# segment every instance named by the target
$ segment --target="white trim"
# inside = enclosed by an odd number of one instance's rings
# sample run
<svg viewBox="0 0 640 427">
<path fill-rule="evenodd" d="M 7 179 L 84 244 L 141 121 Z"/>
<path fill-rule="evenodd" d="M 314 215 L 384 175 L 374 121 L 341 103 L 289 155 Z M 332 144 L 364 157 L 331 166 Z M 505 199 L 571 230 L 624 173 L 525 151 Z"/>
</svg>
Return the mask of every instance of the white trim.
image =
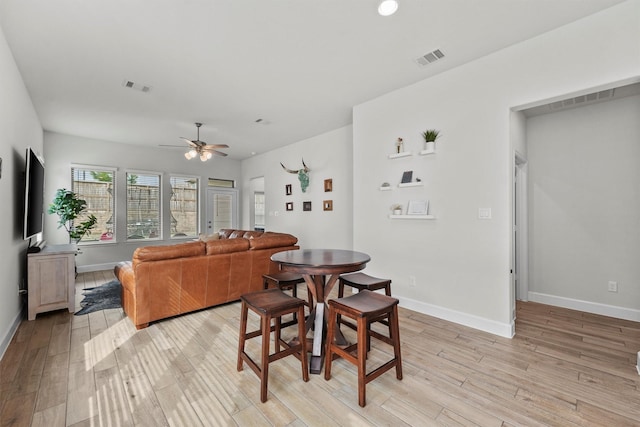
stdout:
<svg viewBox="0 0 640 427">
<path fill-rule="evenodd" d="M 21 304 L 21 308 L 11 324 L 0 342 L 0 361 L 1 361 L 12 340 L 13 337 L 17 331 L 22 320 L 23 316 L 23 309 L 25 305 Z"/>
<path fill-rule="evenodd" d="M 515 324 L 512 319 L 510 324 L 503 323 L 473 315 L 430 304 L 415 300 L 401 297 L 394 295 L 394 297 L 399 299 L 401 307 L 416 311 L 420 313 L 436 317 L 448 321 L 496 335 L 507 338 L 512 338 L 515 334 Z"/>
<path fill-rule="evenodd" d="M 601 315 L 632 321 L 640 322 L 640 310 L 603 304 L 546 294 L 535 292 L 529 292 L 528 296 L 530 301 L 550 305 Z"/>
</svg>

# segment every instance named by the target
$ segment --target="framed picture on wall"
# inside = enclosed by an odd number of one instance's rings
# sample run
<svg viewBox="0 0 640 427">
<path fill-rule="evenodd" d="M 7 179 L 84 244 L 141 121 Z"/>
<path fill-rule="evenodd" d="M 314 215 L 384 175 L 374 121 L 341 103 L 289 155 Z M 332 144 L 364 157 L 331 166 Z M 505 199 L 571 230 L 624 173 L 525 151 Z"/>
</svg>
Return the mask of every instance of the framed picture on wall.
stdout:
<svg viewBox="0 0 640 427">
<path fill-rule="evenodd" d="M 306 201 L 304 202 L 303 203 L 303 211 L 311 211 L 311 201 Z"/>
<path fill-rule="evenodd" d="M 286 211 L 293 211 L 293 202 L 287 202 L 286 205 Z"/>
<path fill-rule="evenodd" d="M 291 195 L 292 193 L 292 186 L 291 184 L 287 184 L 285 187 L 285 194 L 287 195 Z"/>
<path fill-rule="evenodd" d="M 332 179 L 325 179 L 324 182 L 324 191 L 327 192 L 332 192 Z"/>
<path fill-rule="evenodd" d="M 410 215 L 427 215 L 429 202 L 428 200 L 410 200 L 408 205 L 407 214 Z"/>
<path fill-rule="evenodd" d="M 333 209 L 333 201 L 331 200 L 324 200 L 323 203 L 323 210 L 326 211 L 332 211 Z"/>
</svg>

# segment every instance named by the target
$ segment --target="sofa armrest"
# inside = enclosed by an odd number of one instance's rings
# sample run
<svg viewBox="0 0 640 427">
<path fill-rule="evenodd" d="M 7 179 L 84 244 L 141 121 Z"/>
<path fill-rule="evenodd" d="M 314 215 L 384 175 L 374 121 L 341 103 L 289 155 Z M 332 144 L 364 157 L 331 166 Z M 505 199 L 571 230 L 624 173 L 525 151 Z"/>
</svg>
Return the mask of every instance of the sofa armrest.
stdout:
<svg viewBox="0 0 640 427">
<path fill-rule="evenodd" d="M 250 239 L 249 240 L 250 250 L 256 250 L 283 247 L 293 246 L 297 243 L 298 239 L 294 236 L 289 234 L 284 233 L 266 232 L 262 236 Z"/>
</svg>

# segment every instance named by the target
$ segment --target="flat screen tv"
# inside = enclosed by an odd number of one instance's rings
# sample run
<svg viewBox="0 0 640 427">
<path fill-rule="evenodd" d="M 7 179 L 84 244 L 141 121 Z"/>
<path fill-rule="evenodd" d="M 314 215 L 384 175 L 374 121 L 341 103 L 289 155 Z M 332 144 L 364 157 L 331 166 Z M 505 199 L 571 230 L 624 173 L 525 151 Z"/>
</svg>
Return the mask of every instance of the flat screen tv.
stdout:
<svg viewBox="0 0 640 427">
<path fill-rule="evenodd" d="M 44 163 L 36 154 L 30 146 L 26 151 L 25 190 L 24 228 L 23 233 L 24 240 L 29 240 L 43 231 L 44 213 Z"/>
</svg>

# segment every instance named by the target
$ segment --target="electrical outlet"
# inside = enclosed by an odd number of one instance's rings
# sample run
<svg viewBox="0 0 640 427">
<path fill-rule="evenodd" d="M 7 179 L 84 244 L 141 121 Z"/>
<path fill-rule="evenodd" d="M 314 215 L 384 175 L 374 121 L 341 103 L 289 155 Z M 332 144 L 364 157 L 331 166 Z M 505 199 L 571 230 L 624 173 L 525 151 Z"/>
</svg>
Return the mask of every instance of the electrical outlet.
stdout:
<svg viewBox="0 0 640 427">
<path fill-rule="evenodd" d="M 618 287 L 617 282 L 613 281 L 609 281 L 608 284 L 608 291 L 611 292 L 618 292 Z"/>
<path fill-rule="evenodd" d="M 416 277 L 414 276 L 409 276 L 409 286 L 411 287 L 415 287 L 416 285 Z"/>
</svg>

